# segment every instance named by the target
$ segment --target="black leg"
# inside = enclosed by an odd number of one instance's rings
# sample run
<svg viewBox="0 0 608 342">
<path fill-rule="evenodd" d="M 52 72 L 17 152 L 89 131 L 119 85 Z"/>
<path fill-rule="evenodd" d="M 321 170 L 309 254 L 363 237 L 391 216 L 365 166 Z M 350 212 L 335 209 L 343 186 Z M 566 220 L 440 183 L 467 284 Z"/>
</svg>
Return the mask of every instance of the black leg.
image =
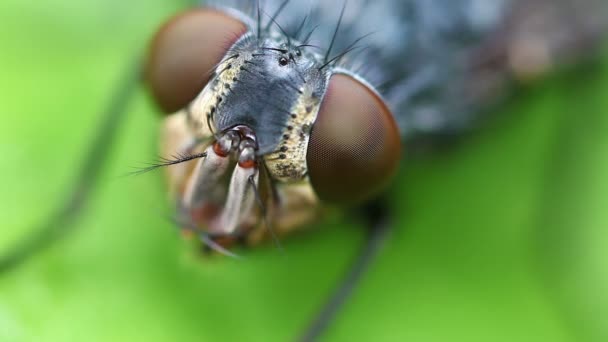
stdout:
<svg viewBox="0 0 608 342">
<path fill-rule="evenodd" d="M 140 80 L 140 59 L 138 58 L 135 65 L 130 65 L 127 73 L 117 88 L 116 93 L 111 95 L 111 100 L 102 114 L 102 121 L 99 126 L 98 132 L 86 153 L 80 169 L 76 175 L 71 191 L 65 199 L 53 213 L 29 235 L 10 249 L 0 255 L 0 273 L 4 273 L 16 267 L 72 230 L 75 222 L 89 198 L 102 168 L 110 153 L 112 144 L 116 137 L 118 129 L 126 116 L 126 109 L 136 90 Z"/>
<path fill-rule="evenodd" d="M 380 250 L 390 230 L 389 216 L 387 207 L 383 205 L 383 201 L 379 200 L 366 207 L 365 208 L 367 222 L 367 238 L 344 276 L 335 289 L 324 303 L 321 309 L 298 340 L 304 342 L 317 341 L 333 321 L 346 302 L 351 296 L 355 288 L 371 265 Z"/>
</svg>

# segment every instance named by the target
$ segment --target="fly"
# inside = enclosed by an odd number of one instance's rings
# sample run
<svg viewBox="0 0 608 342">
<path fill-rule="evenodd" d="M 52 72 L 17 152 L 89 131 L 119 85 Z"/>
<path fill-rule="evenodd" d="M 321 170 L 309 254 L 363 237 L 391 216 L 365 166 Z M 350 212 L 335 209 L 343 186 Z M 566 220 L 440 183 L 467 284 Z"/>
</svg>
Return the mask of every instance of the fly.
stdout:
<svg viewBox="0 0 608 342">
<path fill-rule="evenodd" d="M 165 167 L 176 210 L 175 222 L 181 229 L 198 237 L 207 248 L 229 255 L 234 244 L 256 244 L 275 235 L 285 235 L 319 219 L 328 205 L 363 208 L 370 227 L 368 240 L 348 277 L 304 334 L 302 340 L 314 340 L 323 332 L 377 251 L 388 230 L 389 214 L 382 205 L 382 196 L 396 172 L 404 150 L 465 132 L 475 125 L 480 112 L 499 101 L 512 80 L 535 78 L 561 63 L 581 57 L 583 48 L 592 49 L 607 28 L 602 14 L 606 6 L 592 1 L 508 0 L 490 2 L 486 0 L 428 1 L 376 1 L 352 0 L 342 6 L 321 2 L 271 0 L 263 2 L 234 1 L 230 6 L 216 2 L 178 14 L 161 27 L 152 40 L 142 68 L 135 68 L 165 116 L 162 125 L 162 154 L 165 158 L 141 173 Z M 62 233 L 76 216 L 107 153 L 104 142 L 110 139 L 138 78 L 129 76 L 108 110 L 106 124 L 83 167 L 73 196 L 43 230 L 43 234 L 29 239 L 0 261 L 0 271 L 12 267 Z M 566 20 L 571 5 L 576 5 L 590 20 Z"/>
<path fill-rule="evenodd" d="M 146 79 L 160 107 L 170 112 L 164 123 L 162 154 L 183 156 L 189 162 L 182 164 L 183 158 L 169 159 L 169 183 L 177 205 L 178 221 L 187 227 L 199 227 L 194 231 L 212 248 L 244 240 L 253 243 L 268 232 L 289 232 L 319 217 L 323 202 L 344 204 L 361 203 L 376 195 L 396 171 L 400 154 L 400 140 L 396 122 L 376 89 L 341 63 L 363 38 L 355 39 L 349 47 L 332 54 L 333 46 L 323 53 L 309 46 L 316 30 L 305 26 L 307 20 L 293 33 L 291 24 L 283 28 L 279 23 L 281 6 L 272 17 L 265 18 L 266 9 L 260 9 L 253 18 L 243 13 L 232 15 L 222 7 L 192 10 L 169 21 L 153 40 L 146 70 Z M 185 36 L 181 26 L 192 26 L 187 35 L 202 37 L 220 50 L 201 67 L 201 59 L 189 60 L 190 56 L 200 56 L 197 46 L 176 46 L 175 42 L 192 40 Z M 172 78 L 183 69 L 213 70 L 204 88 L 200 92 L 200 73 L 192 73 L 193 82 Z M 339 46 L 338 32 L 344 17 L 344 8 L 335 27 L 333 45 Z M 175 99 L 174 94 L 195 94 L 194 98 Z M 190 161 L 193 152 L 200 156 L 198 161 Z M 188 84 L 195 84 L 197 89 L 182 89 Z"/>
</svg>

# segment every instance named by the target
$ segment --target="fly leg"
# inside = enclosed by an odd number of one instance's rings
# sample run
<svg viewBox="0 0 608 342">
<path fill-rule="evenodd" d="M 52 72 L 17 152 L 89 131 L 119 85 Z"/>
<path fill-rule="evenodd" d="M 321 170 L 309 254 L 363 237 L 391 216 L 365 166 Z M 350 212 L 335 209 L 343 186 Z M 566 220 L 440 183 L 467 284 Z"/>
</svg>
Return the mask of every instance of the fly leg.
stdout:
<svg viewBox="0 0 608 342">
<path fill-rule="evenodd" d="M 352 295 L 357 286 L 361 281 L 382 248 L 384 242 L 390 231 L 389 213 L 387 208 L 382 200 L 378 200 L 368 205 L 364 208 L 364 213 L 367 220 L 366 233 L 366 240 L 357 253 L 352 263 L 348 268 L 345 274 L 329 297 L 324 301 L 320 311 L 316 314 L 310 324 L 306 328 L 299 340 L 303 342 L 317 341 L 320 337 L 335 320 L 340 311 L 344 306 L 346 302 Z"/>
<path fill-rule="evenodd" d="M 75 222 L 86 205 L 104 164 L 110 155 L 111 147 L 122 121 L 126 118 L 126 109 L 136 90 L 141 74 L 139 58 L 134 66 L 130 65 L 128 71 L 113 95 L 110 102 L 102 114 L 102 118 L 97 135 L 86 152 L 85 157 L 76 176 L 71 191 L 51 216 L 34 229 L 32 233 L 19 242 L 11 249 L 4 253 L 0 254 L 0 273 L 6 272 L 18 266 L 37 253 L 49 246 L 58 239 L 66 235 L 73 230 Z"/>
</svg>

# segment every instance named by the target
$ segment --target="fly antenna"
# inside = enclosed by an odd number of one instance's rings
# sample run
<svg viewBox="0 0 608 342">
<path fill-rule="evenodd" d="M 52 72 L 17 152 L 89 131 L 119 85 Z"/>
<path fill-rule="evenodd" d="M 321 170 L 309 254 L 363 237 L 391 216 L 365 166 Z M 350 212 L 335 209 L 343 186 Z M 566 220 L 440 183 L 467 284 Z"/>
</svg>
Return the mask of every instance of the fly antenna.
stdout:
<svg viewBox="0 0 608 342">
<path fill-rule="evenodd" d="M 159 160 L 156 162 L 148 164 L 149 165 L 145 167 L 132 172 L 128 175 L 140 175 L 154 171 L 160 168 L 172 166 L 184 163 L 190 161 L 206 157 L 208 153 L 204 152 L 196 154 L 188 155 L 183 155 L 179 154 L 171 157 L 172 158 L 159 157 Z"/>
</svg>

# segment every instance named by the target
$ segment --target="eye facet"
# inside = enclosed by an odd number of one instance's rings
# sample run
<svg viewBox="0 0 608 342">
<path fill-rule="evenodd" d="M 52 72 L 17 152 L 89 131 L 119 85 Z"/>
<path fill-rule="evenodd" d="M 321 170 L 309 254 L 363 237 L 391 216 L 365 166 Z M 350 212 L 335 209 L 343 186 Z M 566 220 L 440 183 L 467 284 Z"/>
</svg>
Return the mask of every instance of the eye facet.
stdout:
<svg viewBox="0 0 608 342">
<path fill-rule="evenodd" d="M 145 70 L 145 80 L 155 100 L 164 112 L 171 113 L 183 108 L 197 96 L 208 81 L 212 70 L 221 60 L 230 48 L 247 30 L 247 26 L 238 20 L 218 11 L 210 9 L 193 9 L 181 13 L 167 21 L 156 34 L 151 44 Z"/>
<path fill-rule="evenodd" d="M 348 75 L 336 74 L 330 80 L 329 86 L 311 133 L 307 154 L 307 161 L 310 180 L 314 189 L 321 200 L 338 204 L 357 204 L 375 195 L 388 183 L 398 167 L 401 151 L 401 146 L 398 130 L 392 114 L 382 99 L 367 86 Z"/>
</svg>

